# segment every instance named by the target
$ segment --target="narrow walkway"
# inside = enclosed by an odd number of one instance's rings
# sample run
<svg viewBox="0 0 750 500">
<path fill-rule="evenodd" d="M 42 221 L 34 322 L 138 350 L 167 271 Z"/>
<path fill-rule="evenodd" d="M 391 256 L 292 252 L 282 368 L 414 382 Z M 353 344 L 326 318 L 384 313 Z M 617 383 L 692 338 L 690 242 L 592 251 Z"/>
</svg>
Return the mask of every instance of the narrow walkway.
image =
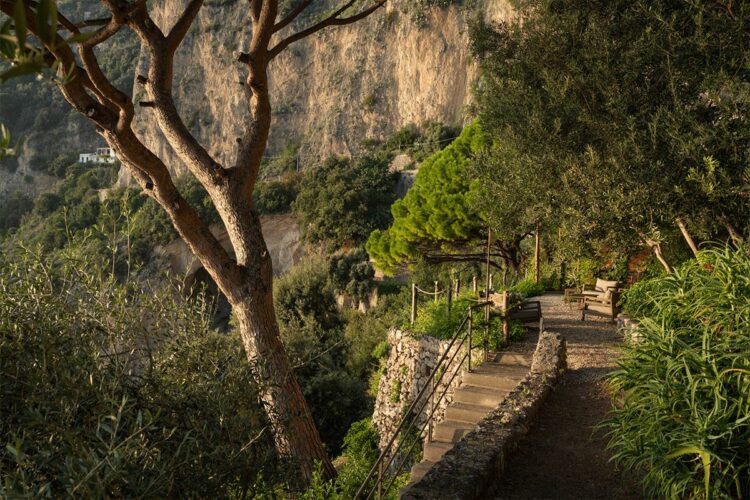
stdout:
<svg viewBox="0 0 750 500">
<path fill-rule="evenodd" d="M 541 297 L 546 329 L 563 335 L 567 343 L 568 371 L 541 410 L 538 421 L 510 459 L 504 475 L 497 485 L 496 499 L 634 499 L 642 497 L 641 490 L 634 477 L 617 471 L 609 461 L 611 454 L 606 449 L 607 439 L 603 431 L 594 429 L 607 415 L 611 406 L 610 398 L 601 379 L 608 372 L 614 369 L 620 337 L 616 334 L 614 326 L 602 319 L 596 318 L 581 322 L 577 313 L 562 302 L 562 295 L 548 294 Z"/>
</svg>

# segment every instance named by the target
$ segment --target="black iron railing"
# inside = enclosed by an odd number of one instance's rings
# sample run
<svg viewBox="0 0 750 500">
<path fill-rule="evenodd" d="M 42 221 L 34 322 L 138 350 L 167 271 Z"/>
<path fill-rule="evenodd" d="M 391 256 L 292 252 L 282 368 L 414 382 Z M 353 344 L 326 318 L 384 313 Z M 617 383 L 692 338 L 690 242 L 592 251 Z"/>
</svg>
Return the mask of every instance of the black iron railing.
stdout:
<svg viewBox="0 0 750 500">
<path fill-rule="evenodd" d="M 391 490 L 405 468 L 411 465 L 410 457 L 419 443 L 426 437 L 429 443 L 432 439 L 433 423 L 436 412 L 466 361 L 468 372 L 472 369 L 471 358 L 474 322 L 473 313 L 476 309 L 490 306 L 493 302 L 485 301 L 471 306 L 429 376 L 429 382 L 424 385 L 405 412 L 396 429 L 369 472 L 356 494 L 355 499 L 381 498 Z M 429 412 L 425 421 L 420 426 L 419 417 L 429 404 Z M 483 346 L 485 361 L 488 354 L 488 339 L 484 338 Z M 464 345 L 468 346 L 459 358 Z M 443 380 L 447 381 L 439 392 Z"/>
</svg>

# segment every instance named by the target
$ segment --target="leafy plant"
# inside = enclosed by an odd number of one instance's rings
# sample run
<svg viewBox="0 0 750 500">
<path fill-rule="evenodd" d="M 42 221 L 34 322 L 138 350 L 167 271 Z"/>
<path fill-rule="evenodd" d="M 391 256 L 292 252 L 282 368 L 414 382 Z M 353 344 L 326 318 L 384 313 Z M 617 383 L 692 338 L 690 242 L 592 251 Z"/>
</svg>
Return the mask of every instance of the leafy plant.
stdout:
<svg viewBox="0 0 750 500">
<path fill-rule="evenodd" d="M 517 293 L 522 295 L 526 298 L 535 296 L 542 295 L 545 291 L 544 285 L 540 283 L 538 284 L 534 282 L 533 278 L 526 278 L 515 285 L 509 290 L 512 292 Z"/>
<path fill-rule="evenodd" d="M 264 413 L 257 403 L 257 389 L 238 337 L 212 332 L 206 301 L 181 299 L 181 294 L 171 286 L 152 287 L 132 282 L 120 283 L 107 272 L 110 264 L 87 252 L 77 243 L 54 255 L 37 251 L 21 251 L 13 262 L 2 262 L 0 276 L 0 450 L 0 496 L 11 498 L 45 496 L 121 497 L 230 495 L 252 486 L 259 473 L 274 480 L 275 462 Z"/>
<path fill-rule="evenodd" d="M 614 459 L 624 466 L 645 471 L 645 484 L 652 495 L 659 497 L 718 497 L 747 498 L 750 492 L 750 384 L 750 257 L 744 250 L 726 248 L 702 251 L 698 258 L 685 264 L 673 274 L 637 284 L 627 294 L 627 311 L 637 320 L 640 342 L 626 348 L 618 370 L 609 378 L 616 393 L 614 416 L 604 424 L 610 431 L 610 446 L 615 452 Z"/>
</svg>

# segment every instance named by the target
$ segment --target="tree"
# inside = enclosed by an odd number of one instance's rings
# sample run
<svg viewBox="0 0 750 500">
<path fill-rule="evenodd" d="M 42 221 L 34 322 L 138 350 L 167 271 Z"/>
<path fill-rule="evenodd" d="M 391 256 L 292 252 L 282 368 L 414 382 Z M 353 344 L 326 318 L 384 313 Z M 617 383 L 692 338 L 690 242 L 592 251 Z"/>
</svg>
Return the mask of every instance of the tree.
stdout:
<svg viewBox="0 0 750 500">
<path fill-rule="evenodd" d="M 310 172 L 301 183 L 300 191 L 294 203 L 294 209 L 300 217 L 300 224 L 307 240 L 317 243 L 324 243 L 336 248 L 349 244 L 362 244 L 373 229 L 384 228 L 390 221 L 389 207 L 395 198 L 394 192 L 398 174 L 394 172 L 389 172 L 390 155 L 386 154 L 363 156 L 355 162 L 344 158 L 331 158 L 320 167 Z"/>
<path fill-rule="evenodd" d="M 309 481 L 319 460 L 327 477 L 335 475 L 279 337 L 279 330 L 273 307 L 271 260 L 251 198 L 270 132 L 271 110 L 268 74 L 270 63 L 290 45 L 328 27 L 346 25 L 364 18 L 385 4 L 385 0 L 362 6 L 357 0 L 347 0 L 310 25 L 297 30 L 300 16 L 314 1 L 300 0 L 281 10 L 278 0 L 249 0 L 246 14 L 253 33 L 246 52 L 240 54 L 238 60 L 246 74 L 242 87 L 248 112 L 242 136 L 233 144 L 235 161 L 230 165 L 220 165 L 188 130 L 176 107 L 172 92 L 174 56 L 203 5 L 203 0 L 189 0 L 173 27 L 163 31 L 152 19 L 147 2 L 100 0 L 110 17 L 101 20 L 73 22 L 55 8 L 53 0 L 0 0 L 0 9 L 13 20 L 19 51 L 31 53 L 32 40 L 26 37 L 26 28 L 40 44 L 34 47 L 35 62 L 54 65 L 58 86 L 68 103 L 92 122 L 146 194 L 153 199 L 167 212 L 169 220 L 230 302 L 248 357 L 261 387 L 260 396 L 269 417 L 279 454 L 297 462 L 301 480 Z M 147 97 L 137 105 L 148 109 L 169 144 L 208 193 L 229 236 L 233 252 L 225 251 L 194 208 L 181 196 L 165 163 L 137 137 L 133 130 L 134 106 L 131 96 L 115 86 L 102 70 L 96 51 L 106 51 L 106 41 L 124 29 L 136 34 L 149 58 L 147 72 L 136 76 Z"/>
<path fill-rule="evenodd" d="M 377 267 L 387 273 L 393 273 L 402 267 L 423 259 L 430 263 L 457 262 L 482 262 L 486 261 L 487 219 L 486 213 L 478 209 L 479 183 L 469 177 L 470 167 L 486 145 L 485 135 L 479 125 L 475 123 L 465 127 L 457 139 L 444 149 L 432 155 L 421 164 L 414 183 L 404 198 L 395 202 L 392 207 L 393 224 L 385 230 L 374 230 L 365 246 Z M 492 256 L 500 258 L 507 264 L 515 268 L 520 264 L 520 243 L 525 234 L 514 234 L 510 239 L 493 239 Z"/>
<path fill-rule="evenodd" d="M 550 177 L 558 181 L 557 222 L 582 240 L 595 241 L 608 248 L 630 248 L 639 242 L 649 246 L 667 270 L 672 269 L 660 246 L 668 234 L 691 229 L 706 239 L 732 235 L 732 239 L 742 239 L 750 213 L 746 200 L 750 178 L 747 147 L 750 97 L 744 89 L 748 81 L 746 45 L 750 36 L 744 27 L 750 17 L 748 5 L 733 6 L 709 1 L 687 2 L 649 1 L 592 3 L 572 1 L 524 0 L 517 22 L 491 27 L 480 21 L 472 29 L 473 47 L 481 62 L 483 79 L 478 92 L 481 121 L 494 139 L 511 144 L 512 150 L 522 152 L 532 176 Z M 736 189 L 723 189 L 721 204 L 707 194 L 711 183 L 699 182 L 711 176 Z M 496 160 L 506 167 L 517 160 L 517 154 Z M 708 172 L 706 156 L 715 159 L 716 173 Z M 486 178 L 500 177 L 490 168 Z"/>
</svg>

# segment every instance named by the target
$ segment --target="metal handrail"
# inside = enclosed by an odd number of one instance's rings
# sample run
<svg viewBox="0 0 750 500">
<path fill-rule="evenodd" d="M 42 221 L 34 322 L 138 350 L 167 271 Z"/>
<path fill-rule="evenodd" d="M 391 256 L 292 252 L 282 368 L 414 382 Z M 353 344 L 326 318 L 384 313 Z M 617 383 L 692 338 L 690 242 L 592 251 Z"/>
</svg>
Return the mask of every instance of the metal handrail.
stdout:
<svg viewBox="0 0 750 500">
<path fill-rule="evenodd" d="M 437 391 L 444 377 L 447 370 L 445 370 L 435 379 L 438 372 L 459 338 L 462 337 L 459 343 L 447 364 L 450 367 L 464 343 L 468 338 L 468 346 L 467 350 L 436 403 L 433 399 L 431 412 L 419 431 L 418 436 L 422 434 L 427 425 L 431 423 L 434 413 L 460 369 L 464 359 L 469 358 L 469 370 L 471 370 L 471 335 L 472 313 L 474 309 L 491 305 L 491 300 L 468 307 L 470 308 L 453 335 L 449 344 L 431 372 L 429 377 L 430 383 L 426 383 L 420 390 L 402 417 L 396 429 L 366 477 L 355 495 L 355 499 L 365 498 L 369 500 L 377 490 L 378 498 L 382 492 L 383 476 L 383 468 L 389 468 L 396 458 L 404 442 L 402 439 L 392 451 L 394 443 L 399 435 L 404 431 L 410 430 L 419 415 Z M 387 484 L 386 492 L 390 489 L 398 476 L 405 462 L 403 461 L 398 466 L 391 479 Z M 378 478 L 365 497 L 362 496 L 368 484 L 377 472 Z M 470 326 L 465 335 L 461 336 L 466 325 Z M 417 439 L 411 446 L 407 455 L 412 451 Z M 432 387 L 431 392 L 427 393 L 428 387 Z M 418 412 L 414 410 L 419 406 Z"/>
</svg>

